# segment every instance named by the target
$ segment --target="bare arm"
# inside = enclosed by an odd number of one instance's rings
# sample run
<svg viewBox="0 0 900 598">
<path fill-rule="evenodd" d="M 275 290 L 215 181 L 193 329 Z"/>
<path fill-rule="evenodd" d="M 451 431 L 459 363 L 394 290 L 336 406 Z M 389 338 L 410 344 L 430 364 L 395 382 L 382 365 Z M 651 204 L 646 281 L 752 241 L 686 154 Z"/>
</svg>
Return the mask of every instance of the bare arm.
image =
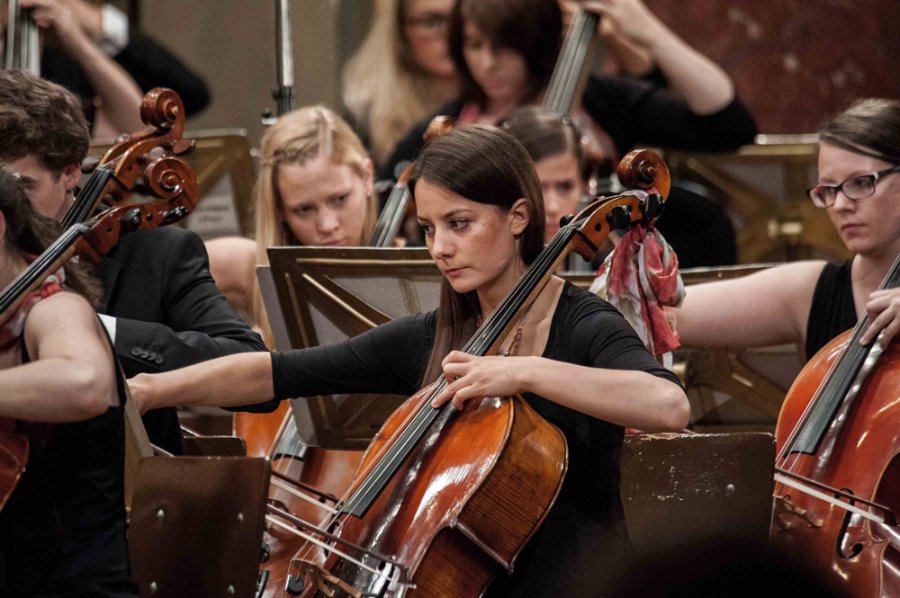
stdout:
<svg viewBox="0 0 900 598">
<path fill-rule="evenodd" d="M 208 253 L 210 273 L 215 281 L 216 286 L 234 308 L 242 314 L 247 314 L 251 312 L 253 293 L 256 286 L 256 243 L 252 239 L 231 236 L 218 238 L 205 242 L 206 249 Z"/>
<path fill-rule="evenodd" d="M 103 112 L 118 133 L 139 130 L 143 125 L 140 119 L 139 111 L 142 95 L 140 88 L 125 70 L 102 52 L 79 24 L 68 3 L 49 0 L 22 0 L 22 7 L 32 9 L 32 17 L 38 26 L 52 33 L 58 40 L 62 48 L 80 65 L 99 100 Z"/>
<path fill-rule="evenodd" d="M 157 374 L 139 374 L 127 382 L 135 403 L 141 412 L 165 406 L 208 406 L 231 407 L 246 405 L 274 399 L 274 392 L 271 357 L 268 352 L 255 352 L 230 355 L 168 372 Z"/>
<path fill-rule="evenodd" d="M 682 307 L 674 310 L 677 321 L 677 328 L 682 344 L 690 346 L 728 346 L 741 347 L 764 346 L 785 343 L 804 343 L 807 321 L 815 285 L 825 263 L 816 261 L 806 261 L 780 265 L 740 278 L 689 286 Z"/>
<path fill-rule="evenodd" d="M 596 418 L 620 425 L 650 431 L 679 430 L 688 424 L 690 412 L 688 401 L 684 391 L 672 382 L 642 371 L 616 370 L 581 366 L 534 356 L 512 357 L 477 357 L 455 350 L 444 359 L 444 373 L 448 380 L 453 380 L 435 400 L 435 407 L 451 399 L 456 408 L 462 408 L 466 400 L 488 396 L 508 396 L 525 392 L 533 393 Z"/>
<path fill-rule="evenodd" d="M 610 20 L 616 30 L 650 52 L 654 59 L 668 79 L 672 89 L 679 93 L 693 112 L 700 115 L 711 114 L 724 108 L 732 101 L 735 95 L 733 83 L 728 75 L 715 63 L 688 45 L 651 12 L 641 0 L 590 0 L 583 3 L 585 9 L 600 13 L 604 19 Z"/>
<path fill-rule="evenodd" d="M 93 310 L 83 298 L 70 293 L 58 293 L 36 304 L 26 321 L 25 338 L 32 361 L 0 371 L 0 416 L 30 421 L 53 422 L 81 421 L 102 414 L 114 401 L 115 377 L 111 350 L 101 326 Z"/>
</svg>

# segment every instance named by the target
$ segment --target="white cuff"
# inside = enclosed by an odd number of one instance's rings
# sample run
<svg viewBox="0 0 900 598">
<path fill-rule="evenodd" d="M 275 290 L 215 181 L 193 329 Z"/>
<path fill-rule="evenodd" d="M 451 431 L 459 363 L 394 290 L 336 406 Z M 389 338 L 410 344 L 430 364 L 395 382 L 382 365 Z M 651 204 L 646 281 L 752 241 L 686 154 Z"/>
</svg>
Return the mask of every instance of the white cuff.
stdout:
<svg viewBox="0 0 900 598">
<path fill-rule="evenodd" d="M 108 335 L 112 343 L 115 344 L 116 334 L 116 318 L 105 314 L 97 314 L 106 329 Z"/>
<path fill-rule="evenodd" d="M 97 42 L 98 47 L 106 54 L 111 57 L 116 55 L 123 50 L 129 41 L 129 21 L 127 15 L 122 11 L 116 7 L 107 3 L 103 3 L 101 11 L 101 37 Z"/>
</svg>

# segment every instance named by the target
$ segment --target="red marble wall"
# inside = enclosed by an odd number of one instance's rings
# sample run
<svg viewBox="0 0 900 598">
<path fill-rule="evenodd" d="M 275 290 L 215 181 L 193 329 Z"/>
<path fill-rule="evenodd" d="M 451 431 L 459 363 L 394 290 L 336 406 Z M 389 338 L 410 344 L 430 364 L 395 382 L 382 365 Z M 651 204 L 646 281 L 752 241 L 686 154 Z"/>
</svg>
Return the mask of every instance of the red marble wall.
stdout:
<svg viewBox="0 0 900 598">
<path fill-rule="evenodd" d="M 812 132 L 822 122 L 859 97 L 900 97 L 900 0 L 646 0 L 647 5 L 689 43 L 721 65 L 734 79 L 740 96 L 756 115 L 761 133 L 778 134 Z"/>
</svg>

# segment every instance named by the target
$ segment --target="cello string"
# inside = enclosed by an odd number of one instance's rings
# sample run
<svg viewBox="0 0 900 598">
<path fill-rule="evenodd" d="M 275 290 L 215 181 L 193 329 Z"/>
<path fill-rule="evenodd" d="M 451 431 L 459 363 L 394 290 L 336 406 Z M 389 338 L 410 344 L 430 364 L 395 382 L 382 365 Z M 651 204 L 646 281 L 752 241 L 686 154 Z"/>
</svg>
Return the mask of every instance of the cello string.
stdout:
<svg viewBox="0 0 900 598">
<path fill-rule="evenodd" d="M 808 426 L 812 411 L 822 401 L 825 391 L 834 385 L 843 383 L 855 375 L 862 363 L 866 358 L 872 346 L 863 347 L 858 341 L 869 325 L 868 316 L 864 314 L 855 325 L 850 339 L 842 350 L 840 357 L 833 362 L 813 396 L 804 409 L 801 416 L 784 445 L 780 448 L 777 463 L 785 457 L 785 453 L 792 447 L 801 433 Z M 889 271 L 879 286 L 879 290 L 894 288 L 900 284 L 900 254 L 895 259 Z M 824 417 L 832 418 L 833 413 L 828 413 Z"/>
<path fill-rule="evenodd" d="M 474 355 L 481 355 L 496 341 L 504 326 L 510 322 L 512 316 L 538 280 L 546 272 L 548 263 L 552 265 L 553 260 L 564 248 L 573 234 L 574 225 L 570 224 L 559 232 L 544 251 L 538 257 L 494 312 L 487 319 L 480 330 L 461 350 Z M 405 457 L 444 407 L 437 409 L 430 407 L 430 400 L 444 388 L 446 381 L 442 375 L 431 392 L 426 392 L 411 419 L 411 423 L 396 435 L 396 439 L 386 450 L 383 457 L 379 459 L 354 491 L 346 506 L 355 508 L 358 503 L 374 492 L 378 485 L 383 484 L 386 479 Z"/>
<path fill-rule="evenodd" d="M 626 200 L 633 216 L 637 210 L 643 213 L 643 202 L 639 201 L 635 211 L 633 201 L 643 196 L 633 194 L 625 196 L 621 195 L 599 200 L 579 213 L 574 220 L 560 230 L 512 289 L 483 325 L 483 329 L 466 343 L 464 350 L 471 353 L 475 349 L 484 352 L 490 348 L 517 312 L 537 288 L 541 280 L 552 268 L 565 249 L 570 248 L 577 226 L 584 228 L 594 216 L 598 220 L 595 231 L 608 236 L 609 228 L 599 218 L 606 217 Z M 405 418 L 410 423 L 400 433 L 393 435 L 379 452 L 389 457 L 396 454 L 395 448 L 400 444 L 408 444 L 412 436 L 409 428 L 415 428 L 414 432 L 424 434 L 424 429 L 432 423 L 437 414 L 447 409 L 447 403 L 438 409 L 430 408 L 429 400 L 442 390 L 446 382 L 442 374 L 431 388 L 420 393 L 421 398 L 416 402 L 415 416 Z M 388 472 L 385 466 L 385 457 L 371 460 L 374 465 L 369 472 L 360 475 L 361 479 L 348 500 L 340 509 L 344 515 L 349 512 L 348 505 L 376 484 L 376 476 L 383 476 Z M 307 543 L 297 551 L 296 555 L 309 555 L 314 545 Z M 328 528 L 339 519 L 334 515 Z"/>
<path fill-rule="evenodd" d="M 322 510 L 326 511 L 330 514 L 334 514 L 338 512 L 324 503 L 301 491 L 284 481 L 276 477 L 270 480 L 270 484 L 279 488 L 299 499 L 305 501 Z"/>
<path fill-rule="evenodd" d="M 298 529 L 294 526 L 285 523 L 271 515 L 265 514 L 265 520 L 303 539 L 308 543 L 317 546 L 326 552 L 334 554 L 361 568 L 366 570 L 373 574 L 390 582 L 390 577 L 358 559 L 351 556 L 347 553 L 327 543 L 320 540 L 311 534 Z"/>
<path fill-rule="evenodd" d="M 583 226 L 590 216 L 606 207 L 611 211 L 624 196 L 614 196 L 585 209 L 580 217 L 561 229 L 536 259 L 482 326 L 483 331 L 472 337 L 462 350 L 472 355 L 483 355 L 499 338 L 503 331 L 512 321 L 558 258 L 569 245 L 577 226 Z M 392 472 L 406 456 L 443 408 L 436 410 L 429 407 L 426 411 L 424 407 L 415 414 L 412 424 L 401 432 L 385 458 L 381 459 L 364 478 L 349 500 L 353 504 L 344 506 L 355 508 L 360 501 L 365 500 L 365 495 L 374 493 L 379 485 L 383 485 Z M 442 390 L 444 381 L 442 376 L 431 397 Z M 633 200 L 632 195 L 625 199 Z"/>
</svg>

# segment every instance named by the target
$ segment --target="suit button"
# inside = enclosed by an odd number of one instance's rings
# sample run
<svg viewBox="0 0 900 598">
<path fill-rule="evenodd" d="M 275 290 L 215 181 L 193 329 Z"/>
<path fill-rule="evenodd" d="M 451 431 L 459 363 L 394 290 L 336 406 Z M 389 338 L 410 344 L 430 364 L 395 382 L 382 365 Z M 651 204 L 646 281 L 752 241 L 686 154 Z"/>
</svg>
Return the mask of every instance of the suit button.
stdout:
<svg viewBox="0 0 900 598">
<path fill-rule="evenodd" d="M 140 353 L 140 357 L 145 359 L 148 357 L 149 353 L 147 350 L 141 350 Z"/>
<path fill-rule="evenodd" d="M 154 360 L 156 364 L 162 364 L 164 361 L 163 355 L 157 354 Z"/>
<path fill-rule="evenodd" d="M 131 351 L 130 351 L 133 356 L 139 356 L 141 352 L 141 349 L 138 347 L 136 346 L 131 348 Z"/>
<path fill-rule="evenodd" d="M 154 361 L 156 356 L 156 353 L 153 351 L 149 351 L 147 357 L 148 360 L 150 361 Z"/>
</svg>

